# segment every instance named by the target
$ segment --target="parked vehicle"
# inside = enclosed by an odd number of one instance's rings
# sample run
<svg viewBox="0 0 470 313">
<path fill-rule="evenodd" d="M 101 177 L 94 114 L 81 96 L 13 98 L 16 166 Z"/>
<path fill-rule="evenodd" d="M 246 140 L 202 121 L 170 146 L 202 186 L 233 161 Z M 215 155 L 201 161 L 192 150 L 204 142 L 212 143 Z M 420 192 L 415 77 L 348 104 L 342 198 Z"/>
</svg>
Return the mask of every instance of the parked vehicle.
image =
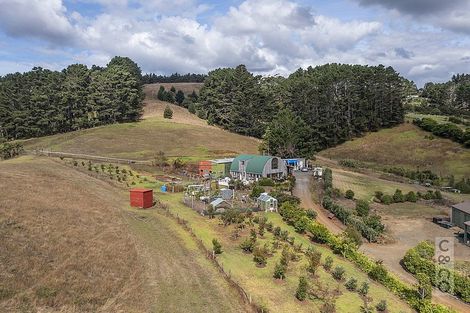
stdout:
<svg viewBox="0 0 470 313">
<path fill-rule="evenodd" d="M 450 217 L 442 215 L 438 215 L 440 216 L 434 216 L 433 219 L 433 223 L 439 224 L 439 223 L 443 221 L 450 222 Z"/>
<path fill-rule="evenodd" d="M 441 221 L 436 224 L 440 225 L 441 227 L 448 228 L 446 229 L 453 227 L 453 224 L 451 222 L 447 221 Z"/>
</svg>

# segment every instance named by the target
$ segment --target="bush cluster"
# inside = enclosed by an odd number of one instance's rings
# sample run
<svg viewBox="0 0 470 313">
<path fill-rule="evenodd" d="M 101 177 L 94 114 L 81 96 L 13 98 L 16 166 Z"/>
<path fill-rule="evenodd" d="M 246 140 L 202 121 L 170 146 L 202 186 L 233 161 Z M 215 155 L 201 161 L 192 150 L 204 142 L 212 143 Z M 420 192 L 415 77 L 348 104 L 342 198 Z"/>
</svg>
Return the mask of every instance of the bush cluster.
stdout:
<svg viewBox="0 0 470 313">
<path fill-rule="evenodd" d="M 452 311 L 440 305 L 432 304 L 429 299 L 421 299 L 416 289 L 410 287 L 388 273 L 387 269 L 379 262 L 374 262 L 356 248 L 358 247 L 345 244 L 345 238 L 331 234 L 325 226 L 315 221 L 311 221 L 307 228 L 312 240 L 318 242 L 327 244 L 336 254 L 340 254 L 355 264 L 362 270 L 369 275 L 371 279 L 375 280 L 403 299 L 419 312 L 426 313 L 451 313 Z M 287 265 L 291 257 L 286 256 L 281 259 L 281 263 L 275 267 L 274 277 L 284 279 Z M 333 267 L 333 259 L 329 255 L 323 264 L 324 268 L 328 271 Z M 363 294 L 367 294 L 369 285 L 367 284 L 362 284 L 357 291 Z M 278 227 L 273 228 L 273 234 L 278 237 L 282 236 L 283 231 Z M 463 288 L 465 284 L 470 285 L 467 281 L 457 279 L 459 285 Z M 357 283 L 349 282 L 345 283 L 351 288 L 358 288 Z M 315 256 L 313 262 L 313 269 L 319 265 Z M 284 236 L 288 239 L 288 233 Z M 427 254 L 423 253 L 425 255 L 429 255 L 429 251 Z"/>
<path fill-rule="evenodd" d="M 272 187 L 275 186 L 275 182 L 270 178 L 262 178 L 258 180 L 258 185 L 261 186 L 268 186 Z"/>
<path fill-rule="evenodd" d="M 385 226 L 381 222 L 380 216 L 376 215 L 368 216 L 366 213 L 367 207 L 362 201 L 359 205 L 359 211 L 364 216 L 358 216 L 353 214 L 348 210 L 340 205 L 333 202 L 333 200 L 328 196 L 324 196 L 322 203 L 323 207 L 334 214 L 340 221 L 346 225 L 350 225 L 355 227 L 359 231 L 363 237 L 367 239 L 371 242 L 376 242 L 385 229 Z"/>
<path fill-rule="evenodd" d="M 359 168 L 364 167 L 364 165 L 363 163 L 356 160 L 348 159 L 343 159 L 339 161 L 339 165 L 350 168 Z"/>
<path fill-rule="evenodd" d="M 411 191 L 404 195 L 400 189 L 396 189 L 395 193 L 392 195 L 388 195 L 378 191 L 375 192 L 375 199 L 382 204 L 389 205 L 393 203 L 416 202 L 420 199 L 429 200 L 439 200 L 443 199 L 442 193 L 438 190 L 435 191 L 429 190 L 425 193 L 419 192 L 415 193 Z"/>
<path fill-rule="evenodd" d="M 396 167 L 388 167 L 384 169 L 384 171 L 398 176 L 404 177 L 422 182 L 439 180 L 437 179 L 441 178 L 436 174 L 430 170 L 418 171 L 411 170 L 400 167 L 394 166 Z"/>
<path fill-rule="evenodd" d="M 24 150 L 23 145 L 20 143 L 11 143 L 7 142 L 2 144 L 0 142 L 0 159 L 8 159 L 13 158 L 20 155 Z"/>
<path fill-rule="evenodd" d="M 435 119 L 430 118 L 413 119 L 413 123 L 424 130 L 428 131 L 437 136 L 450 139 L 454 141 L 462 144 L 466 147 L 470 147 L 470 131 L 461 130 L 463 129 L 452 123 L 438 123 Z"/>
<path fill-rule="evenodd" d="M 431 284 L 446 292 L 446 286 L 443 282 L 438 280 L 438 275 L 435 273 L 440 270 L 442 267 L 434 263 L 432 259 L 434 255 L 434 247 L 430 242 L 423 241 L 413 248 L 407 251 L 403 259 L 403 263 L 406 269 L 411 273 L 415 275 L 421 273 L 431 278 Z M 453 294 L 465 302 L 470 303 L 470 278 L 464 276 L 450 269 L 448 272 L 450 280 L 454 282 Z"/>
<path fill-rule="evenodd" d="M 297 206 L 301 202 L 299 198 L 293 195 L 285 193 L 281 191 L 274 191 L 270 192 L 270 195 L 278 200 L 278 206 L 280 206 L 285 203 L 288 202 L 292 204 L 297 204 Z"/>
<path fill-rule="evenodd" d="M 316 212 L 312 213 L 301 208 L 296 204 L 289 202 L 285 202 L 279 207 L 279 212 L 285 222 L 289 225 L 294 226 L 296 232 L 301 233 L 305 233 L 309 225 L 311 220 L 313 220 L 316 216 Z"/>
</svg>

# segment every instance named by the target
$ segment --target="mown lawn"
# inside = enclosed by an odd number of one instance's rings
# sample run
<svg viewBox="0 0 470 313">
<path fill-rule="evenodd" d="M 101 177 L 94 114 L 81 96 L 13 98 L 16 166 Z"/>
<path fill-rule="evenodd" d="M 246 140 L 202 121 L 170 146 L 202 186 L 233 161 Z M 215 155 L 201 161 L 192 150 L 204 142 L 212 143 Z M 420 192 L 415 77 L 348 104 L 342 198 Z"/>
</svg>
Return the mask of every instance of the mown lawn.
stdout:
<svg viewBox="0 0 470 313">
<path fill-rule="evenodd" d="M 303 302 L 298 301 L 294 296 L 298 284 L 298 280 L 301 275 L 306 275 L 306 261 L 304 257 L 298 262 L 290 262 L 286 280 L 278 281 L 272 277 L 275 263 L 279 260 L 281 253 L 279 249 L 273 256 L 269 257 L 265 268 L 258 268 L 252 260 L 252 254 L 246 254 L 239 248 L 239 244 L 249 235 L 249 227 L 242 231 L 241 237 L 235 240 L 229 237 L 235 226 L 224 227 L 218 218 L 210 219 L 199 215 L 181 203 L 182 194 L 163 194 L 157 191 L 157 197 L 164 202 L 169 204 L 171 212 L 188 221 L 190 226 L 207 248 L 212 249 L 212 239 L 216 238 L 222 243 L 224 252 L 218 257 L 224 268 L 247 291 L 254 301 L 266 305 L 273 312 L 318 312 L 322 304 L 322 300 L 307 300 Z M 368 281 L 371 287 L 369 295 L 373 298 L 372 306 L 382 299 L 386 299 L 389 305 L 389 312 L 411 312 L 408 306 L 383 287 L 369 280 L 366 275 L 349 262 L 331 253 L 329 249 L 323 246 L 314 244 L 316 248 L 323 253 L 322 260 L 329 254 L 334 258 L 333 268 L 337 265 L 343 266 L 346 271 L 346 278 L 353 276 L 358 279 L 360 285 L 364 281 Z M 336 302 L 337 312 L 358 312 L 363 302 L 357 293 L 347 291 L 344 286 L 344 282 L 339 283 L 327 272 L 323 268 L 319 268 L 317 278 L 308 277 L 312 284 L 317 279 L 323 286 L 327 286 L 332 290 L 339 287 L 341 293 Z M 304 249 L 313 244 L 307 238 L 294 232 L 293 228 L 285 224 L 277 213 L 267 213 L 266 215 L 273 224 L 289 231 L 290 235 L 295 237 L 296 243 L 302 243 Z M 273 238 L 272 233 L 266 232 L 263 238 L 257 238 L 262 245 L 266 242 L 271 243 Z M 266 213 L 257 213 L 263 215 Z"/>
</svg>

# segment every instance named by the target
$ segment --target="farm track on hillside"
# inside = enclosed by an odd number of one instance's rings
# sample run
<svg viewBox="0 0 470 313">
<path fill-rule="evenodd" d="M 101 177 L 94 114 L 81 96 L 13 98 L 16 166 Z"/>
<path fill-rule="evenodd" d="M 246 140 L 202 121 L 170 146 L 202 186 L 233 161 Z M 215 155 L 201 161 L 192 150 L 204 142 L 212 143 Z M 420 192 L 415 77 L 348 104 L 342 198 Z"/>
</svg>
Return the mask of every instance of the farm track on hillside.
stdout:
<svg viewBox="0 0 470 313">
<path fill-rule="evenodd" d="M 343 224 L 336 220 L 332 220 L 327 217 L 327 212 L 319 205 L 313 202 L 310 188 L 311 186 L 311 175 L 301 173 L 296 176 L 296 184 L 294 190 L 294 195 L 298 196 L 301 200 L 301 205 L 307 209 L 314 208 L 318 212 L 317 220 L 328 228 L 333 234 L 339 234 L 346 228 Z M 404 281 L 412 285 L 417 283 L 416 279 L 401 266 L 396 260 L 396 253 L 395 249 L 389 249 L 389 245 L 381 245 L 369 243 L 364 243 L 361 247 L 361 251 L 370 257 L 376 260 L 383 260 L 384 263 L 391 272 Z M 459 312 L 470 312 L 470 306 L 461 301 L 455 297 L 434 288 L 433 291 L 433 300 L 437 303 L 450 307 Z"/>
</svg>

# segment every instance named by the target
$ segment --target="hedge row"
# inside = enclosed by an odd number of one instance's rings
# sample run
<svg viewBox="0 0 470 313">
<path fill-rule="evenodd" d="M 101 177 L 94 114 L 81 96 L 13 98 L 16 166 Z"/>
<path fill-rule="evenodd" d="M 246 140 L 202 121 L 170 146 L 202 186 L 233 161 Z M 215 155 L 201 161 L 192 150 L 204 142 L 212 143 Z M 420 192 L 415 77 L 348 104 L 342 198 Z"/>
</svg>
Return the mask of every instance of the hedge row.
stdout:
<svg viewBox="0 0 470 313">
<path fill-rule="evenodd" d="M 434 304 L 428 299 L 421 299 L 418 292 L 389 273 L 383 265 L 379 262 L 375 262 L 359 251 L 357 247 L 347 243 L 347 239 L 334 235 L 322 224 L 315 221 L 311 221 L 307 228 L 313 241 L 326 244 L 331 248 L 334 253 L 344 255 L 342 256 L 356 264 L 362 270 L 369 275 L 370 278 L 376 280 L 402 299 L 406 301 L 409 305 L 420 313 L 453 313 L 454 311 L 444 306 L 438 304 Z M 338 206 L 334 204 L 330 197 L 325 196 L 322 202 L 324 206 L 329 206 L 338 212 L 337 214 L 333 212 L 339 219 L 349 219 L 350 213 L 346 213 Z M 324 172 L 324 188 L 327 193 L 333 188 L 332 179 L 332 171 L 328 167 Z"/>
<path fill-rule="evenodd" d="M 431 243 L 424 241 L 419 244 L 415 247 L 407 251 L 403 259 L 404 266 L 411 274 L 423 273 L 431 278 L 431 283 L 435 286 L 446 292 L 445 286 L 438 278 L 436 274 L 442 267 L 433 262 L 432 258 L 435 252 L 434 247 Z M 448 273 L 450 279 L 445 281 L 453 281 L 453 292 L 452 294 L 456 296 L 466 303 L 470 303 L 470 278 L 464 276 L 450 269 Z"/>
<path fill-rule="evenodd" d="M 439 137 L 448 138 L 454 141 L 464 144 L 465 147 L 470 147 L 470 131 L 461 130 L 463 129 L 452 123 L 445 123 L 441 124 L 434 120 L 430 118 L 423 118 L 421 119 L 414 119 L 413 123 L 424 130 L 428 131 Z"/>
<path fill-rule="evenodd" d="M 351 225 L 355 227 L 359 231 L 363 237 L 367 239 L 371 242 L 376 242 L 380 236 L 381 232 L 371 227 L 367 224 L 363 218 L 356 216 L 343 207 L 333 202 L 332 198 L 325 196 L 322 202 L 323 207 L 334 214 L 343 224 L 347 225 Z"/>
<path fill-rule="evenodd" d="M 393 203 L 416 202 L 420 199 L 429 200 L 439 200 L 443 199 L 442 193 L 438 190 L 435 191 L 429 190 L 425 193 L 421 193 L 419 190 L 416 194 L 412 190 L 405 194 L 404 195 L 400 189 L 396 189 L 395 193 L 392 195 L 385 194 L 380 191 L 375 191 L 375 198 L 380 202 L 386 205 L 389 205 Z"/>
<path fill-rule="evenodd" d="M 309 233 L 314 241 L 327 244 L 335 254 L 341 254 L 347 259 L 354 263 L 372 279 L 380 283 L 396 295 L 408 303 L 414 309 L 421 313 L 452 313 L 455 311 L 438 304 L 433 304 L 429 299 L 421 299 L 417 290 L 404 283 L 388 272 L 381 262 L 375 262 L 359 251 L 354 247 L 345 243 L 344 239 L 331 233 L 325 226 L 313 220 L 308 227 Z"/>
</svg>

